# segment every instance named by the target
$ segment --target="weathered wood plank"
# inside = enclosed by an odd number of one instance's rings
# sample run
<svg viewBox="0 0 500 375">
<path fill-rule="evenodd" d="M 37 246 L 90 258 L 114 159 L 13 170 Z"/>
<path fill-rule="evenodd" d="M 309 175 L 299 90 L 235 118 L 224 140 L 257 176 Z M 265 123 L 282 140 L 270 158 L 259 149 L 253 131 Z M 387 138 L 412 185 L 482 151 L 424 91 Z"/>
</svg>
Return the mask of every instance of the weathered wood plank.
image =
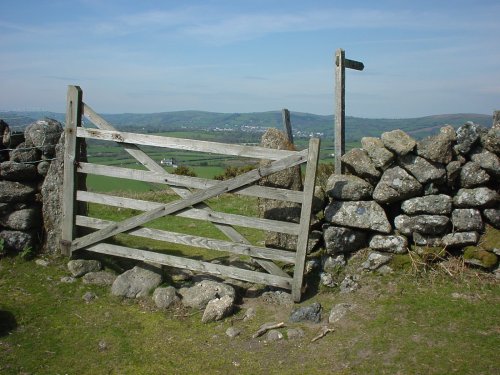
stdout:
<svg viewBox="0 0 500 375">
<path fill-rule="evenodd" d="M 246 227 L 263 230 L 283 233 L 297 235 L 299 228 L 299 224 L 260 218 L 214 211 L 207 212 L 207 210 L 191 208 L 183 211 L 174 213 L 173 215 L 186 218 L 209 221 L 216 223 Z M 129 198 L 112 196 L 107 194 L 84 191 L 77 191 L 77 201 L 101 204 L 117 207 L 133 209 L 143 211 L 151 210 L 163 206 L 162 203 L 140 200 Z"/>
<path fill-rule="evenodd" d="M 67 99 L 66 124 L 65 131 L 64 162 L 63 179 L 64 177 L 63 188 L 62 215 L 61 234 L 61 252 L 67 256 L 71 255 L 71 250 L 69 245 L 74 238 L 75 215 L 76 177 L 75 165 L 78 163 L 79 153 L 78 141 L 76 135 L 76 131 L 77 127 L 81 126 L 82 90 L 77 86 L 68 86 Z"/>
<path fill-rule="evenodd" d="M 127 152 L 147 168 L 148 170 L 164 174 L 166 176 L 171 175 L 166 171 L 138 147 L 134 144 L 129 144 L 117 143 L 123 146 L 126 152 Z M 217 223 L 212 222 L 215 226 L 218 229 L 233 241 L 245 244 L 251 244 L 248 240 L 229 224 Z M 101 129 L 116 131 L 114 127 L 103 119 L 88 106 L 84 104 L 85 115 L 95 124 Z M 263 260 L 257 260 L 255 261 L 268 272 L 275 275 L 287 277 L 287 274 L 279 267 L 272 262 Z M 188 188 L 179 186 L 175 187 L 171 186 L 172 190 L 180 196 L 185 198 L 191 194 Z M 208 212 L 212 212 L 211 208 L 206 203 L 202 202 L 195 206 Z"/>
<path fill-rule="evenodd" d="M 87 128 L 80 128 L 77 132 L 78 137 L 141 145 L 161 147 L 191 151 L 205 152 L 218 154 L 262 159 L 277 160 L 294 155 L 296 155 L 297 151 L 280 150 L 254 146 L 247 146 L 235 144 L 227 144 L 214 142 L 186 139 L 152 135 Z"/>
<path fill-rule="evenodd" d="M 289 142 L 293 145 L 294 143 L 292 129 L 290 117 L 290 111 L 287 109 L 282 109 L 282 120 L 286 135 Z"/>
<path fill-rule="evenodd" d="M 134 217 L 129 218 L 121 222 L 99 230 L 98 231 L 77 239 L 72 242 L 72 250 L 80 249 L 120 233 L 130 230 L 147 222 L 173 213 L 218 195 L 231 191 L 240 187 L 254 182 L 266 176 L 289 167 L 301 164 L 304 160 L 304 152 L 299 152 L 295 154 L 273 162 L 270 164 L 248 172 L 229 180 L 220 182 L 215 186 L 205 190 L 200 190 L 188 197 L 162 206 L 143 213 Z"/>
<path fill-rule="evenodd" d="M 237 243 L 209 238 L 161 230 L 141 227 L 141 228 L 130 230 L 127 234 L 140 237 L 172 243 L 207 249 L 222 251 L 230 253 L 258 258 L 291 263 L 295 263 L 295 253 L 293 252 Z M 77 215 L 76 220 L 76 224 L 87 228 L 100 229 L 116 223 L 112 221 Z"/>
<path fill-rule="evenodd" d="M 299 235 L 297 241 L 297 248 L 294 272 L 292 292 L 292 296 L 295 302 L 299 302 L 301 298 L 301 291 L 303 280 L 304 268 L 309 236 L 311 213 L 314 194 L 316 176 L 319 153 L 320 140 L 317 138 L 312 138 L 309 143 L 309 152 L 306 173 L 304 183 L 304 202 L 301 208 L 300 226 Z"/>
<path fill-rule="evenodd" d="M 292 279 L 274 275 L 227 266 L 221 265 L 185 258 L 159 253 L 135 249 L 126 247 L 103 243 L 93 245 L 89 246 L 86 250 L 109 255 L 134 259 L 146 262 L 150 262 L 190 270 L 197 272 L 207 273 L 223 277 L 228 277 L 255 283 L 270 285 L 286 289 L 291 289 L 291 283 Z"/>
<path fill-rule="evenodd" d="M 88 163 L 79 163 L 78 172 L 82 173 L 114 177 L 168 185 L 178 187 L 183 187 L 199 189 L 206 189 L 215 186 L 219 181 L 213 180 L 172 174 L 168 174 L 149 171 Z M 299 191 L 253 185 L 233 191 L 233 193 L 241 195 L 258 197 L 296 203 L 302 203 L 303 193 Z"/>
<path fill-rule="evenodd" d="M 335 167 L 334 174 L 340 174 L 344 173 L 341 158 L 345 151 L 345 51 L 342 49 L 337 49 L 335 57 L 336 62 L 335 73 L 335 121 L 334 138 Z"/>
</svg>

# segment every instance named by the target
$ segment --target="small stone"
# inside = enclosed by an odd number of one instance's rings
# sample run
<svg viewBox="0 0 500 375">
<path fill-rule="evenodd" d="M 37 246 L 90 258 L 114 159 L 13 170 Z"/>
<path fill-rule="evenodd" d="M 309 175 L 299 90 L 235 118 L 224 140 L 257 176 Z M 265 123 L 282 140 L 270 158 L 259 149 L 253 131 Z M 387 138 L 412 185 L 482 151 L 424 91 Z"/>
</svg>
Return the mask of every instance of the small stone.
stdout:
<svg viewBox="0 0 500 375">
<path fill-rule="evenodd" d="M 376 252 L 371 252 L 368 257 L 366 261 L 362 264 L 362 268 L 365 270 L 369 271 L 373 271 L 385 264 L 386 264 L 391 261 L 392 257 L 393 256 L 383 254 Z"/>
<path fill-rule="evenodd" d="M 275 329 L 271 330 L 269 330 L 266 335 L 266 341 L 278 341 L 283 339 L 284 338 L 283 334 L 279 331 Z"/>
<path fill-rule="evenodd" d="M 108 345 L 106 341 L 104 340 L 100 340 L 98 343 L 98 351 L 101 352 L 106 351 L 108 349 Z"/>
<path fill-rule="evenodd" d="M 414 149 L 416 145 L 416 141 L 402 130 L 398 129 L 388 132 L 386 132 L 381 135 L 381 139 L 385 147 L 398 155 L 406 155 Z"/>
<path fill-rule="evenodd" d="M 93 300 L 98 298 L 96 294 L 92 292 L 89 291 L 85 293 L 82 298 L 86 303 L 90 303 Z"/>
<path fill-rule="evenodd" d="M 128 298 L 138 298 L 145 297 L 162 282 L 161 268 L 148 264 L 143 264 L 140 266 L 135 266 L 133 269 L 126 271 L 117 277 L 113 283 L 111 289 L 111 293 L 116 296 L 122 296 Z"/>
<path fill-rule="evenodd" d="M 482 231 L 483 227 L 483 222 L 481 216 L 480 211 L 476 209 L 455 209 L 452 213 L 452 222 L 454 230 L 459 232 L 476 231 Z"/>
<path fill-rule="evenodd" d="M 102 267 L 101 263 L 96 260 L 91 260 L 77 259 L 75 260 L 70 260 L 67 265 L 69 272 L 75 277 L 79 277 L 85 275 L 86 273 L 99 271 Z"/>
<path fill-rule="evenodd" d="M 341 157 L 342 162 L 344 163 L 348 170 L 352 172 L 352 174 L 371 181 L 376 181 L 380 176 L 380 171 L 376 169 L 375 165 L 370 158 L 365 150 L 357 148 L 353 148 Z"/>
<path fill-rule="evenodd" d="M 204 280 L 199 282 L 192 287 L 179 289 L 179 293 L 182 297 L 182 301 L 183 305 L 189 307 L 197 309 L 204 309 L 210 301 L 216 298 L 220 298 L 226 296 L 230 296 L 234 303 L 234 301 L 236 294 L 234 288 L 229 285 L 211 280 Z"/>
<path fill-rule="evenodd" d="M 452 142 L 456 140 L 456 134 L 452 126 L 448 126 L 441 129 L 441 132 L 435 136 L 428 137 L 417 143 L 417 154 L 426 159 L 434 162 L 448 164 L 452 159 Z"/>
<path fill-rule="evenodd" d="M 332 307 L 332 309 L 329 316 L 328 322 L 331 324 L 335 323 L 339 321 L 350 311 L 355 307 L 354 305 L 346 303 L 339 303 Z"/>
<path fill-rule="evenodd" d="M 89 272 L 83 275 L 82 280 L 83 284 L 88 284 L 106 286 L 111 286 L 114 282 L 117 276 L 114 274 L 110 272 L 104 271 L 98 271 L 96 272 Z"/>
<path fill-rule="evenodd" d="M 498 229 L 500 228 L 500 209 L 496 208 L 493 208 L 489 209 L 485 209 L 483 210 L 483 214 L 487 221 L 494 227 Z"/>
<path fill-rule="evenodd" d="M 35 260 L 35 264 L 36 264 L 43 267 L 47 267 L 50 263 L 50 262 L 44 259 L 37 259 Z"/>
<path fill-rule="evenodd" d="M 488 208 L 493 206 L 499 201 L 499 196 L 497 192 L 488 188 L 484 187 L 481 187 L 473 189 L 461 189 L 458 191 L 453 199 L 453 203 L 455 207 L 461 208 L 474 207 L 481 207 Z"/>
<path fill-rule="evenodd" d="M 401 208 L 404 213 L 408 215 L 425 214 L 443 215 L 447 215 L 451 213 L 452 207 L 452 198 L 447 195 L 442 194 L 438 195 L 427 195 L 429 196 L 411 198 L 405 201 L 401 204 Z"/>
<path fill-rule="evenodd" d="M 296 339 L 303 338 L 305 335 L 304 331 L 302 329 L 298 328 L 291 328 L 287 329 L 287 338 L 290 339 Z"/>
<path fill-rule="evenodd" d="M 234 306 L 234 298 L 229 295 L 222 296 L 224 297 L 214 299 L 208 302 L 205 309 L 204 313 L 202 317 L 202 323 L 207 323 L 220 320 L 226 317 L 232 313 Z"/>
<path fill-rule="evenodd" d="M 414 232 L 418 232 L 422 234 L 436 235 L 445 233 L 449 227 L 450 220 L 447 216 L 439 215 L 420 215 L 414 216 L 400 215 L 395 218 L 394 223 L 397 230 L 404 235 L 409 236 Z"/>
<path fill-rule="evenodd" d="M 383 170 L 387 169 L 390 166 L 394 159 L 394 154 L 386 148 L 383 143 L 379 138 L 369 137 L 363 137 L 361 140 L 362 147 L 367 153 L 373 162 L 376 168 Z"/>
<path fill-rule="evenodd" d="M 457 144 L 453 147 L 456 151 L 462 154 L 467 154 L 471 149 L 474 144 L 479 140 L 480 134 L 479 129 L 479 125 L 469 122 L 458 128 L 456 132 L 457 138 Z"/>
<path fill-rule="evenodd" d="M 337 226 L 363 229 L 367 229 L 383 233 L 389 233 L 392 228 L 382 207 L 376 201 L 333 201 L 330 205 L 326 207 L 324 215 L 326 220 Z"/>
<path fill-rule="evenodd" d="M 63 276 L 65 277 L 61 277 L 60 281 L 63 283 L 72 283 L 76 282 L 76 278 L 71 276 Z"/>
<path fill-rule="evenodd" d="M 156 288 L 153 294 L 152 298 L 156 306 L 160 309 L 168 309 L 172 305 L 180 300 L 176 293 L 176 289 L 172 286 L 168 286 L 166 287 L 162 287 Z"/>
<path fill-rule="evenodd" d="M 476 163 L 489 174 L 496 177 L 500 177 L 500 158 L 492 152 L 485 150 L 480 150 L 480 152 L 477 152 L 471 155 L 471 160 Z"/>
<path fill-rule="evenodd" d="M 269 304 L 287 306 L 293 306 L 294 303 L 290 293 L 289 293 L 277 290 L 279 291 L 274 291 L 264 292 L 261 297 L 261 298 L 265 303 Z"/>
<path fill-rule="evenodd" d="M 389 266 L 387 265 L 383 265 L 377 269 L 376 272 L 379 274 L 383 275 L 387 275 L 393 273 L 393 269 Z"/>
<path fill-rule="evenodd" d="M 337 286 L 337 284 L 330 273 L 329 273 L 324 272 L 320 273 L 320 281 L 321 285 L 323 285 L 327 287 L 332 288 Z"/>
<path fill-rule="evenodd" d="M 447 177 L 447 181 L 449 186 L 452 187 L 458 179 L 460 175 L 461 167 L 461 163 L 458 161 L 451 161 L 446 167 Z"/>
<path fill-rule="evenodd" d="M 319 261 L 316 259 L 312 259 L 307 261 L 306 260 L 305 269 L 305 274 L 308 274 L 312 272 L 317 269 L 319 269 L 320 265 Z"/>
<path fill-rule="evenodd" d="M 362 248 L 366 247 L 368 236 L 366 232 L 342 227 L 330 226 L 325 229 L 323 234 L 324 236 L 325 247 L 328 254 L 348 253 L 356 251 Z"/>
<path fill-rule="evenodd" d="M 313 303 L 312 305 L 300 307 L 292 311 L 290 318 L 289 317 L 290 322 L 296 322 L 294 323 L 305 321 L 310 321 L 315 323 L 319 323 L 321 319 L 321 304 L 317 303 Z"/>
<path fill-rule="evenodd" d="M 379 235 L 375 235 L 370 239 L 369 247 L 374 250 L 388 252 L 398 254 L 403 254 L 408 252 L 408 242 L 405 236 L 401 236 L 391 235 L 387 236 Z"/>
<path fill-rule="evenodd" d="M 444 236 L 442 240 L 444 246 L 453 247 L 463 247 L 471 245 L 476 245 L 479 240 L 479 234 L 476 232 L 454 232 L 456 233 L 451 233 Z"/>
<path fill-rule="evenodd" d="M 484 184 L 488 182 L 491 177 L 482 169 L 478 163 L 472 162 L 467 162 L 462 168 L 460 174 L 460 186 L 463 188 L 473 188 Z"/>
<path fill-rule="evenodd" d="M 435 181 L 436 182 L 444 182 L 446 175 L 446 171 L 445 166 L 441 164 L 428 161 L 421 157 L 411 154 L 407 154 L 399 159 L 403 168 L 413 175 L 421 184 L 424 184 Z"/>
<path fill-rule="evenodd" d="M 359 283 L 357 281 L 357 277 L 351 275 L 347 275 L 343 280 L 340 285 L 340 293 L 344 294 L 349 293 L 351 293 L 359 289 L 360 287 Z"/>
<path fill-rule="evenodd" d="M 422 186 L 418 181 L 402 168 L 398 167 L 394 167 L 386 170 L 382 176 L 373 193 L 373 199 L 380 203 L 391 203 L 405 200 L 419 194 L 422 190 Z"/>
<path fill-rule="evenodd" d="M 323 260 L 323 266 L 322 266 L 324 271 L 330 273 L 337 273 L 343 268 L 347 265 L 344 254 L 338 254 L 340 255 L 332 256 L 326 256 Z"/>
<path fill-rule="evenodd" d="M 413 232 L 413 241 L 415 245 L 420 246 L 437 247 L 442 246 L 442 237 L 440 236 L 424 235 L 420 233 L 416 232 Z"/>
<path fill-rule="evenodd" d="M 243 318 L 243 321 L 247 321 L 253 319 L 256 315 L 255 309 L 251 307 L 246 310 L 246 311 Z"/>
<path fill-rule="evenodd" d="M 241 331 L 241 329 L 233 327 L 229 327 L 225 332 L 227 336 L 231 338 L 235 338 L 236 336 L 240 335 Z"/>
<path fill-rule="evenodd" d="M 332 198 L 340 200 L 370 200 L 373 192 L 373 186 L 366 181 L 356 176 L 350 175 L 337 175 L 333 174 L 328 180 L 326 188 L 326 193 Z"/>
</svg>

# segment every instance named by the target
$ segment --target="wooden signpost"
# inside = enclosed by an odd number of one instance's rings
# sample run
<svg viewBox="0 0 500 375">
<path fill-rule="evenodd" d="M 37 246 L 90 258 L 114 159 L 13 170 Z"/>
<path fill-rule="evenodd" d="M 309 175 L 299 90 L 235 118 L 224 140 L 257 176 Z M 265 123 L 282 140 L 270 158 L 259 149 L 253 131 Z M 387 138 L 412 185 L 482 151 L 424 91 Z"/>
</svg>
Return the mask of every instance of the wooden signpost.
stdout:
<svg viewBox="0 0 500 375">
<path fill-rule="evenodd" d="M 347 68 L 362 71 L 365 65 L 361 62 L 345 58 L 345 51 L 342 49 L 337 49 L 335 56 L 335 75 L 336 79 L 335 90 L 335 109 L 335 129 L 334 133 L 335 141 L 334 145 L 335 161 L 335 174 L 341 174 L 344 172 L 342 167 L 341 158 L 345 151 L 345 69 Z"/>
</svg>

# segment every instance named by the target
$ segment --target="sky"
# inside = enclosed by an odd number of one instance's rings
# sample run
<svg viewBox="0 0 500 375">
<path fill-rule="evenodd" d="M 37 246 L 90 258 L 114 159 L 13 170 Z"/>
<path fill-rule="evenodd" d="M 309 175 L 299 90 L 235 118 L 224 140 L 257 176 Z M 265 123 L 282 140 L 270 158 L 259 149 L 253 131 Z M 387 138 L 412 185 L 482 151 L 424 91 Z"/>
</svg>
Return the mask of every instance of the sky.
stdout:
<svg viewBox="0 0 500 375">
<path fill-rule="evenodd" d="M 187 110 L 199 110 L 217 112 L 257 112 L 283 109 L 327 115 L 334 113 L 334 53 L 339 48 L 343 48 L 347 58 L 364 62 L 364 71 L 346 70 L 346 115 L 368 118 L 400 118 L 453 113 L 479 113 L 491 115 L 500 105 L 500 1 L 406 0 L 309 1 L 287 0 L 218 1 L 92 0 L 0 0 L 0 110 L 37 110 L 65 112 L 67 85 L 79 85 L 83 91 L 84 101 L 99 113 L 145 113 Z"/>
</svg>

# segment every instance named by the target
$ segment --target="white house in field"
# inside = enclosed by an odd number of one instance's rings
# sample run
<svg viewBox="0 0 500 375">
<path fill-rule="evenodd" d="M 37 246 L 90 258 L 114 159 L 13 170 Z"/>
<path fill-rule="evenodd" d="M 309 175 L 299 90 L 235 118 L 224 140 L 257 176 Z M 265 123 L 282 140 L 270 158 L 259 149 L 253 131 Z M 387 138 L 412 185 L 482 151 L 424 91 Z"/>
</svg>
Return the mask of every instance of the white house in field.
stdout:
<svg viewBox="0 0 500 375">
<path fill-rule="evenodd" d="M 173 158 L 163 158 L 160 162 L 160 164 L 165 166 L 170 167 L 177 168 L 178 166 L 178 165 L 177 161 Z"/>
</svg>

